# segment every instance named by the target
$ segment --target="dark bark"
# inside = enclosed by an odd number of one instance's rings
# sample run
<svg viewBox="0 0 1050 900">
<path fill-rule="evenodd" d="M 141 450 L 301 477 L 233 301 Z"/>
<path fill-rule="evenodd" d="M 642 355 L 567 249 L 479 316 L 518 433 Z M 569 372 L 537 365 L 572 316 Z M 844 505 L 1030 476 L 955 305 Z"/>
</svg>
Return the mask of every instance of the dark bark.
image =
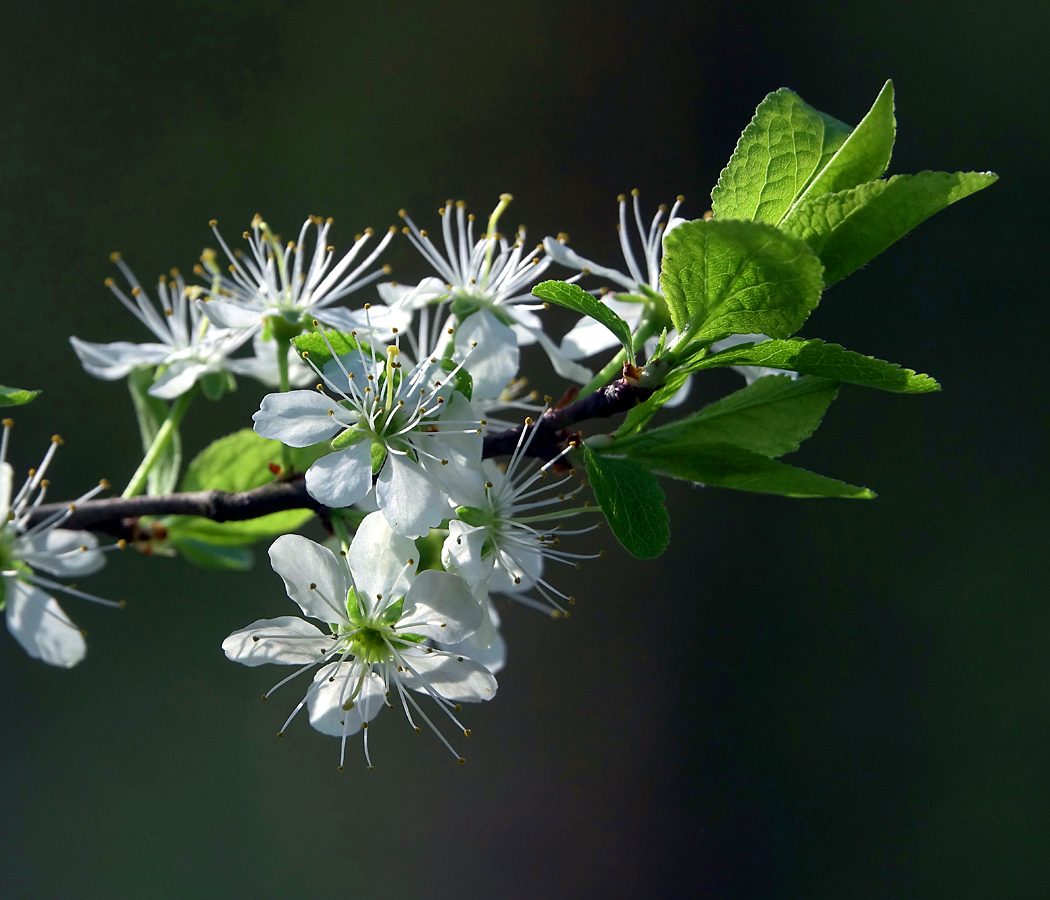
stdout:
<svg viewBox="0 0 1050 900">
<path fill-rule="evenodd" d="M 63 528 L 100 532 L 129 539 L 136 535 L 137 519 L 142 516 L 193 515 L 219 522 L 250 520 L 272 513 L 295 509 L 310 509 L 327 521 L 328 509 L 307 494 L 304 477 L 300 474 L 289 480 L 281 480 L 247 491 L 236 493 L 214 490 L 125 498 L 118 497 L 87 501 L 79 505 L 62 523 Z M 536 431 L 525 455 L 543 460 L 553 459 L 575 435 L 569 429 L 585 420 L 609 417 L 626 411 L 649 397 L 653 392 L 621 378 L 583 398 L 549 408 L 534 424 Z M 485 436 L 482 455 L 487 458 L 509 455 L 518 444 L 523 426 Z M 68 507 L 65 503 L 43 504 L 33 512 L 29 521 L 30 527 Z"/>
</svg>

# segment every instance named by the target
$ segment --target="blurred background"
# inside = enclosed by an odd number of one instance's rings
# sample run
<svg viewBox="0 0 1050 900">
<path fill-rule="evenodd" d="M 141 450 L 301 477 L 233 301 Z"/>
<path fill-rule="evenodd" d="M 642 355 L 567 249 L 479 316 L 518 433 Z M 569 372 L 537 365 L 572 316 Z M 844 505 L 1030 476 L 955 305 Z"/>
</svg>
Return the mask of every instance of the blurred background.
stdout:
<svg viewBox="0 0 1050 900">
<path fill-rule="evenodd" d="M 92 591 L 130 600 L 124 613 L 63 601 L 89 633 L 89 658 L 74 672 L 29 661 L 6 632 L 0 635 L 0 885 L 4 897 L 499 897 L 1043 897 L 1050 878 L 1050 618 L 1046 515 L 1046 289 L 1047 5 L 1040 3 L 701 2 L 341 3 L 331 0 L 73 4 L 41 1 L 6 8 L 0 152 L 0 381 L 46 391 L 17 418 L 12 460 L 20 470 L 36 463 L 55 430 L 68 440 L 53 471 L 54 498 L 74 496 L 102 475 L 122 486 L 138 462 L 138 435 L 124 383 L 96 383 L 82 372 L 66 338 L 145 341 L 146 333 L 102 285 L 118 249 L 145 284 L 174 265 L 188 272 L 207 243 L 210 217 L 236 238 L 258 211 L 288 236 L 309 213 L 335 216 L 339 248 L 365 226 L 388 227 L 402 205 L 431 229 L 446 197 L 486 215 L 502 190 L 516 196 L 505 224 L 528 223 L 530 239 L 567 230 L 579 252 L 616 266 L 615 195 L 637 186 L 648 210 L 682 192 L 687 216 L 699 217 L 740 132 L 767 91 L 788 85 L 819 109 L 856 124 L 889 76 L 897 87 L 898 142 L 890 171 L 994 169 L 1002 181 L 940 215 L 829 293 L 802 331 L 935 375 L 944 393 L 911 398 L 845 387 L 822 427 L 791 462 L 877 490 L 875 502 L 797 501 L 667 484 L 673 541 L 658 562 L 637 563 L 605 536 L 608 558 L 560 577 L 580 600 L 569 622 L 501 606 L 510 655 L 496 703 L 464 711 L 472 731 L 460 768 L 431 736 L 416 737 L 396 714 L 382 715 L 372 735 L 373 773 L 352 752 L 346 772 L 336 772 L 338 744 L 299 721 L 280 742 L 274 735 L 302 691 L 292 685 L 263 706 L 257 699 L 283 672 L 230 665 L 219 648 L 223 636 L 260 616 L 289 614 L 289 602 L 264 557 L 249 575 L 204 573 L 178 561 L 124 554 L 90 582 Z M 183 427 L 187 454 L 250 422 L 263 390 L 246 380 L 218 406 L 199 400 Z M 401 239 L 389 258 L 404 283 L 430 274 Z M 714 372 L 695 388 L 694 405 L 740 386 L 733 372 Z M 564 389 L 542 356 L 528 355 L 528 376 L 545 393 Z"/>
</svg>

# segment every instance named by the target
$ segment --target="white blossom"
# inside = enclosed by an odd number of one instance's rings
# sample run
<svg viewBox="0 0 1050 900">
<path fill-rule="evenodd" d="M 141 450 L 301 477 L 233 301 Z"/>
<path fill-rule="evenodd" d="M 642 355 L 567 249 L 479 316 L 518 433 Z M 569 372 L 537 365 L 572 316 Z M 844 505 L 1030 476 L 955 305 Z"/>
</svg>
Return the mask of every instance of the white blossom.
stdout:
<svg viewBox="0 0 1050 900">
<path fill-rule="evenodd" d="M 372 488 L 373 474 L 378 475 L 374 492 L 379 507 L 397 534 L 418 538 L 440 523 L 448 512 L 444 483 L 481 464 L 481 426 L 467 400 L 454 389 L 459 366 L 446 373 L 436 357 L 424 359 L 405 375 L 398 361 L 399 346 L 390 346 L 380 357 L 374 346 L 360 346 L 353 352 L 332 358 L 318 374 L 336 399 L 321 391 L 292 391 L 267 395 L 253 418 L 257 433 L 295 447 L 305 447 L 330 439 L 334 451 L 316 461 L 305 474 L 308 493 L 331 508 L 346 508 L 365 497 Z"/>
<path fill-rule="evenodd" d="M 14 493 L 13 467 L 6 461 L 12 421 L 5 418 L 0 446 L 0 605 L 5 606 L 7 628 L 29 655 L 54 666 L 70 668 L 85 657 L 86 647 L 83 633 L 70 619 L 51 594 L 56 591 L 110 606 L 122 605 L 83 592 L 50 579 L 39 573 L 62 577 L 79 577 L 94 573 L 104 565 L 104 555 L 96 537 L 88 532 L 60 528 L 61 523 L 70 516 L 76 505 L 93 497 L 108 486 L 103 482 L 57 513 L 30 527 L 30 518 L 44 498 L 48 484 L 45 474 L 61 441 L 56 434 L 39 466 L 32 470 L 20 489 Z"/>
<path fill-rule="evenodd" d="M 442 565 L 463 577 L 472 587 L 508 594 L 520 602 L 558 613 L 565 613 L 564 603 L 573 604 L 575 600 L 551 584 L 544 575 L 544 561 L 579 567 L 580 561 L 600 555 L 572 553 L 560 549 L 561 538 L 592 531 L 596 526 L 566 531 L 561 523 L 588 511 L 598 511 L 589 503 L 573 508 L 564 508 L 564 502 L 576 500 L 575 470 L 560 470 L 560 459 L 574 448 L 570 445 L 546 463 L 524 462 L 537 430 L 531 418 L 527 418 L 505 472 L 491 460 L 485 460 L 482 469 L 454 494 L 460 502 L 442 549 Z M 534 588 L 547 602 L 540 605 L 522 592 Z"/>
<path fill-rule="evenodd" d="M 441 210 L 444 253 L 403 209 L 399 213 L 407 224 L 403 232 L 445 281 L 445 294 L 438 299 L 451 301 L 451 311 L 460 320 L 456 333 L 456 353 L 453 358 L 463 361 L 466 353 L 464 347 L 476 341 L 481 352 L 473 353 L 467 365 L 479 398 L 496 397 L 519 370 L 519 346 L 540 342 L 559 375 L 581 383 L 590 380 L 590 371 L 568 359 L 544 333 L 542 323 L 534 311 L 543 307 L 531 294 L 531 289 L 549 266 L 549 258 L 537 254 L 541 246 L 525 251 L 526 229 L 520 226 L 512 243 L 495 230 L 499 219 L 513 197 L 504 193 L 489 219 L 486 231 L 478 240 L 474 239 L 474 216 L 466 213 L 465 203 L 448 201 Z"/>
<path fill-rule="evenodd" d="M 197 381 L 212 373 L 219 373 L 228 368 L 227 359 L 252 335 L 216 327 L 199 309 L 193 300 L 194 288 L 188 290 L 178 270 L 172 270 L 170 281 L 162 275 L 158 284 L 159 309 L 148 296 L 120 255 L 115 253 L 111 256 L 131 286 L 130 297 L 109 277 L 106 284 L 127 309 L 155 335 L 159 342 L 140 344 L 122 341 L 103 344 L 84 341 L 74 336 L 70 341 L 85 370 L 93 376 L 105 380 L 116 380 L 127 376 L 134 368 L 145 365 L 164 367 L 159 377 L 147 391 L 152 395 L 170 401 L 189 391 Z"/>
<path fill-rule="evenodd" d="M 496 681 L 486 668 L 461 653 L 433 649 L 429 641 L 457 644 L 471 637 L 484 622 L 484 611 L 463 580 L 456 575 L 430 570 L 419 572 L 414 542 L 392 532 L 382 514 L 372 513 L 362 521 L 342 561 L 324 547 L 298 535 L 283 535 L 270 548 L 271 565 L 284 581 L 288 595 L 309 618 L 325 624 L 328 634 L 306 620 L 289 616 L 259 621 L 228 636 L 222 646 L 229 659 L 251 666 L 274 663 L 297 666 L 296 672 L 279 682 L 266 696 L 299 674 L 319 665 L 308 691 L 281 728 L 281 735 L 305 704 L 311 725 L 320 732 L 341 738 L 340 769 L 343 765 L 346 737 L 362 730 L 365 759 L 371 769 L 367 727 L 384 705 L 400 704 L 410 725 L 418 732 L 417 718 L 428 725 L 456 758 L 463 761 L 415 699 L 414 692 L 428 694 L 465 736 L 470 734 L 456 716 L 462 702 L 489 700 L 496 694 Z"/>
<path fill-rule="evenodd" d="M 221 270 L 214 251 L 204 251 L 200 273 L 211 275 L 212 288 L 207 299 L 208 314 L 218 323 L 237 329 L 260 330 L 268 317 L 283 318 L 293 327 L 314 319 L 344 332 L 366 329 L 365 312 L 331 305 L 390 272 L 389 266 L 367 271 L 390 242 L 396 230 L 392 227 L 364 259 L 357 259 L 375 233 L 370 227 L 356 237 L 350 250 L 336 262 L 334 248 L 326 243 L 333 220 L 310 215 L 303 223 L 296 242 L 281 246 L 280 240 L 260 216 L 255 215 L 250 232 L 244 232 L 248 253 L 230 249 L 213 220 L 212 229 L 229 262 L 228 271 Z M 367 327 L 387 336 L 391 327 L 405 327 L 412 315 L 403 308 L 373 307 Z M 312 250 L 306 249 L 311 225 L 314 229 Z"/>
</svg>

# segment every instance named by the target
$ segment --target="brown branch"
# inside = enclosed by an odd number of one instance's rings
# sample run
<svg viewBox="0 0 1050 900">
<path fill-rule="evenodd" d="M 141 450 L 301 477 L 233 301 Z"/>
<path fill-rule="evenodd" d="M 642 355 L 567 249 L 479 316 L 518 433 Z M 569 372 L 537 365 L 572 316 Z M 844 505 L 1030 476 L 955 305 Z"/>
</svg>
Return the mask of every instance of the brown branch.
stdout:
<svg viewBox="0 0 1050 900">
<path fill-rule="evenodd" d="M 304 477 L 300 474 L 289 480 L 280 480 L 248 491 L 233 493 L 217 490 L 177 493 L 159 496 L 118 497 L 87 501 L 77 506 L 61 524 L 62 528 L 101 532 L 120 538 L 131 538 L 135 535 L 138 517 L 146 516 L 179 515 L 199 516 L 216 522 L 245 521 L 276 512 L 298 509 L 310 509 L 327 521 L 328 508 L 307 494 Z M 573 436 L 567 429 L 588 419 L 603 418 L 627 411 L 650 396 L 653 391 L 623 377 L 583 398 L 548 409 L 535 424 L 536 430 L 526 455 L 543 460 L 553 459 Z M 523 425 L 484 437 L 483 458 L 510 455 L 519 441 Z M 54 503 L 39 506 L 32 513 L 28 523 L 30 527 L 68 508 L 68 504 Z"/>
</svg>

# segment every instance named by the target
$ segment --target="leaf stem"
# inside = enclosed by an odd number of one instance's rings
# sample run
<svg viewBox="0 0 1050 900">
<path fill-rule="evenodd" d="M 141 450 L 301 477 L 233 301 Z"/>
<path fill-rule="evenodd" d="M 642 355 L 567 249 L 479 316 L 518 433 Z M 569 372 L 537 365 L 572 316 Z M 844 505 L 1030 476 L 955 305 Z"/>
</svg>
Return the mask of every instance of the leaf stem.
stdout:
<svg viewBox="0 0 1050 900">
<path fill-rule="evenodd" d="M 622 349 L 580 390 L 580 396 L 586 396 L 606 384 L 618 374 L 627 358 L 626 350 Z M 655 333 L 659 326 L 659 318 L 651 305 L 645 312 L 637 330 L 633 337 L 633 342 L 636 349 L 641 348 L 645 341 Z"/>
<path fill-rule="evenodd" d="M 168 415 L 158 431 L 142 461 L 121 496 L 128 499 L 142 493 L 146 486 L 148 475 L 169 445 L 193 399 L 199 391 L 199 383 L 195 383 L 193 387 L 174 401 Z"/>
<path fill-rule="evenodd" d="M 286 392 L 290 391 L 289 362 L 289 353 L 291 346 L 291 340 L 286 337 L 275 335 L 275 339 L 277 358 L 277 364 L 279 376 L 279 392 Z M 281 459 L 282 475 L 287 476 L 292 473 L 292 462 L 291 447 L 281 443 Z"/>
</svg>

